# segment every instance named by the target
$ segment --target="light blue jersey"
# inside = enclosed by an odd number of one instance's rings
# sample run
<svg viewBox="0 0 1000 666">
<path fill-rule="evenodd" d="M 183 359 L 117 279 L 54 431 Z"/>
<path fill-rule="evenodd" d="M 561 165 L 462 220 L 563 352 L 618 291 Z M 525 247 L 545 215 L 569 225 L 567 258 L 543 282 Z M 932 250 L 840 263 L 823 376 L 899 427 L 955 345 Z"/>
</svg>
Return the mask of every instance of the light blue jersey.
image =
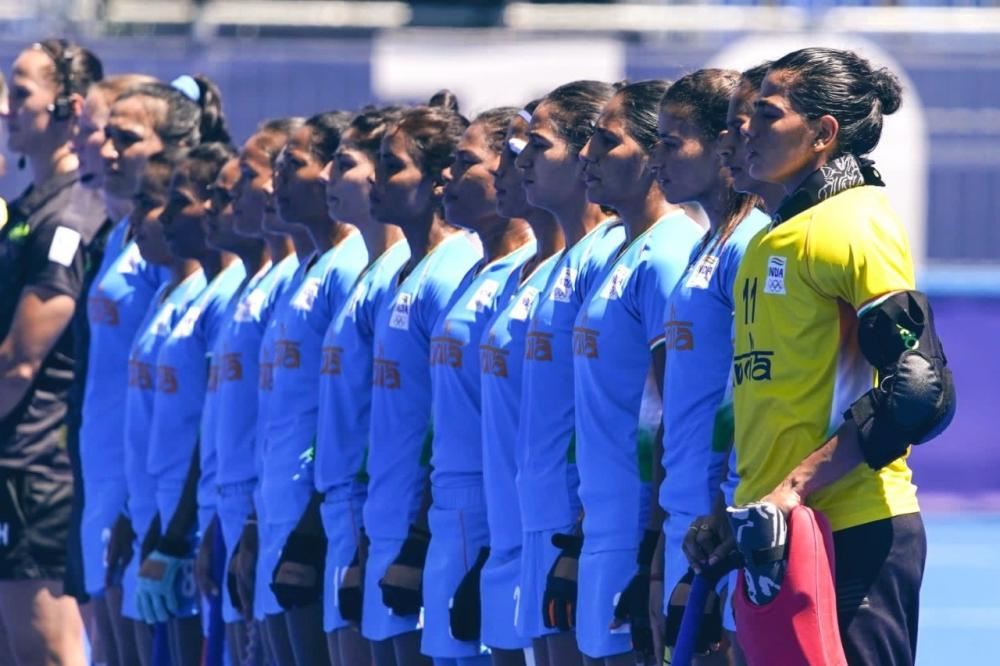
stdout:
<svg viewBox="0 0 1000 666">
<path fill-rule="evenodd" d="M 573 324 L 587 294 L 594 286 L 599 275 L 625 240 L 624 228 L 618 221 L 607 221 L 598 226 L 562 254 L 543 290 L 525 336 L 524 373 L 517 448 L 519 455 L 517 485 L 524 531 L 532 532 L 564 527 L 575 520 L 573 506 L 576 502 L 575 468 L 569 464 L 573 458 L 574 414 L 572 335 Z"/>
<path fill-rule="evenodd" d="M 205 529 L 215 510 L 218 493 L 216 478 L 218 463 L 216 445 L 216 434 L 219 405 L 219 367 L 214 349 L 206 355 L 209 367 L 199 429 L 199 478 L 197 490 L 198 520 L 199 533 Z M 228 307 L 224 317 L 228 317 L 230 311 Z"/>
<path fill-rule="evenodd" d="M 262 315 L 264 326 L 258 357 L 258 399 L 255 429 L 254 466 L 257 479 L 261 478 L 262 472 L 264 443 L 267 435 L 267 420 L 273 388 L 275 342 L 280 332 L 278 326 L 269 326 L 276 314 L 288 307 L 289 302 L 304 278 L 307 266 L 311 260 L 311 256 L 303 260 L 296 254 L 292 254 L 292 271 L 285 282 L 277 286 L 266 303 Z"/>
<path fill-rule="evenodd" d="M 317 429 L 315 472 L 315 488 L 324 493 L 334 487 L 347 485 L 357 478 L 363 467 L 369 439 L 372 383 L 372 345 L 374 337 L 376 313 L 380 310 L 400 270 L 409 258 L 409 246 L 400 240 L 374 261 L 359 278 L 348 300 L 335 314 L 324 336 L 320 369 L 319 414 Z"/>
<path fill-rule="evenodd" d="M 256 479 L 255 460 L 260 347 L 267 321 L 280 294 L 287 285 L 298 266 L 298 259 L 294 253 L 284 257 L 277 265 L 272 265 L 262 277 L 247 284 L 238 298 L 232 302 L 213 354 L 213 362 L 218 368 L 218 409 L 215 426 L 215 447 L 217 459 L 216 484 L 219 486 Z"/>
<path fill-rule="evenodd" d="M 429 359 L 430 339 L 434 324 L 461 288 L 470 268 L 482 257 L 474 237 L 464 233 L 456 233 L 444 241 L 421 260 L 393 290 L 376 316 L 373 356 L 371 427 L 368 464 L 369 480 L 368 498 L 364 508 L 364 525 L 373 539 L 403 539 L 420 506 L 427 474 L 425 451 L 431 431 L 431 385 Z"/>
<path fill-rule="evenodd" d="M 300 504 L 301 493 L 290 493 L 290 488 L 311 488 L 313 483 L 311 460 L 317 429 L 322 340 L 335 312 L 344 305 L 359 274 L 367 264 L 367 249 L 360 233 L 354 232 L 309 265 L 301 282 L 268 323 L 268 332 L 273 331 L 273 383 L 269 400 L 262 454 L 261 498 L 266 507 L 267 520 L 277 522 L 298 520 L 305 506 Z"/>
<path fill-rule="evenodd" d="M 467 286 L 436 323 L 432 333 L 430 349 L 430 367 L 432 390 L 432 421 L 434 425 L 431 461 L 431 481 L 435 489 L 481 486 L 483 469 L 481 433 L 479 342 L 486 325 L 500 304 L 508 301 L 517 284 L 516 272 L 535 252 L 535 243 L 531 242 L 506 255 L 487 264 L 478 263 L 469 273 Z"/>
<path fill-rule="evenodd" d="M 647 482 L 653 442 L 661 417 L 659 393 L 652 371 L 651 351 L 663 342 L 663 325 L 666 302 L 684 270 L 693 246 L 703 234 L 703 229 L 682 212 L 673 212 L 660 219 L 649 229 L 634 239 L 606 269 L 596 287 L 588 294 L 575 323 L 573 335 L 575 382 L 576 455 L 580 479 L 579 493 L 584 513 L 585 552 L 636 548 L 648 510 L 648 493 L 643 493 L 643 481 Z"/>
<path fill-rule="evenodd" d="M 125 404 L 128 380 L 128 357 L 131 344 L 143 319 L 149 311 L 156 291 L 168 276 L 164 271 L 143 261 L 135 242 L 125 242 L 129 222 L 127 218 L 117 224 L 109 236 L 102 264 L 88 294 L 87 303 L 90 330 L 89 355 L 80 433 L 80 455 L 87 482 L 114 481 L 125 482 L 125 471 L 121 463 L 124 447 Z"/>
<path fill-rule="evenodd" d="M 164 522 L 169 521 L 179 500 L 194 450 L 200 436 L 200 428 L 208 381 L 209 355 L 223 324 L 225 310 L 245 277 L 245 270 L 241 262 L 235 261 L 217 275 L 190 305 L 161 347 L 157 359 L 156 393 L 151 424 L 149 450 L 147 456 L 147 471 L 155 479 L 158 509 Z"/>
<path fill-rule="evenodd" d="M 162 285 L 155 295 L 148 313 L 140 326 L 130 350 L 128 365 L 128 387 L 126 397 L 124 462 L 129 495 L 128 506 L 135 532 L 141 540 L 156 510 L 155 495 L 155 482 L 148 472 L 147 463 L 157 379 L 157 359 L 160 348 L 191 303 L 206 286 L 205 274 L 199 269 L 168 293 L 169 284 Z"/>
<path fill-rule="evenodd" d="M 522 540 L 522 527 L 516 487 L 517 436 L 520 413 L 525 342 L 528 323 L 535 311 L 543 289 L 560 257 L 558 253 L 543 261 L 517 288 L 504 307 L 497 312 L 488 324 L 480 341 L 480 360 L 482 407 L 481 431 L 483 447 L 483 470 L 491 550 L 503 552 L 518 547 Z"/>
<path fill-rule="evenodd" d="M 271 265 L 269 261 L 254 274 L 244 281 L 230 300 L 222 316 L 222 326 L 209 353 L 209 371 L 200 429 L 200 475 L 197 494 L 200 517 L 199 526 L 203 529 L 215 508 L 221 470 L 219 466 L 219 420 L 223 411 L 232 412 L 234 406 L 223 403 L 221 389 L 224 374 L 230 382 L 249 384 L 243 381 L 242 358 L 227 354 L 226 337 L 238 315 L 242 326 L 254 315 L 258 315 L 266 295 L 259 287 L 270 271 Z M 244 402 L 237 405 L 243 412 L 250 412 L 249 419 L 252 425 L 254 411 Z M 252 384 L 254 400 L 256 385 Z M 256 358 L 257 348 L 252 355 Z"/>
<path fill-rule="evenodd" d="M 696 517 L 710 512 L 714 496 L 718 490 L 733 438 L 732 401 L 730 376 L 733 353 L 733 284 L 745 249 L 750 239 L 770 221 L 764 213 L 754 209 L 722 244 L 713 239 L 697 246 L 689 258 L 687 269 L 670 297 L 667 315 L 664 319 L 667 374 L 664 379 L 664 455 L 662 460 L 667 478 L 661 486 L 659 499 L 662 507 L 671 514 L 682 513 Z"/>
</svg>

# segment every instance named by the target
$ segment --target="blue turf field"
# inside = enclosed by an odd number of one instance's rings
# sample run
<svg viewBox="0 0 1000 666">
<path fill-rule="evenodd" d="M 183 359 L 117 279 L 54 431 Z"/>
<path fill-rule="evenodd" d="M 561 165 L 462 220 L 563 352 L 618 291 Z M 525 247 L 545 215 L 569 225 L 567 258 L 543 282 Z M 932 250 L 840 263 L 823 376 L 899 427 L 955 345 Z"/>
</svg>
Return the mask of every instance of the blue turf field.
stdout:
<svg viewBox="0 0 1000 666">
<path fill-rule="evenodd" d="M 917 665 L 922 666 L 938 666 L 943 664 L 1000 665 L 997 645 L 1000 640 L 1000 514 L 978 514 L 924 513 L 928 541 L 928 556 L 922 595 Z"/>
</svg>

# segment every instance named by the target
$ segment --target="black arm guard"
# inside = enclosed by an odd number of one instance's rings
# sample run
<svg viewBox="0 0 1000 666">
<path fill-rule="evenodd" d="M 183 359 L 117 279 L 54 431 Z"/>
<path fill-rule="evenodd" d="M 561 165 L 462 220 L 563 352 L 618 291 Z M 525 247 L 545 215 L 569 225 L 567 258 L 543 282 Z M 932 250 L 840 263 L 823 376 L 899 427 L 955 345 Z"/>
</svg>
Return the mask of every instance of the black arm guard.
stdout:
<svg viewBox="0 0 1000 666">
<path fill-rule="evenodd" d="M 932 311 L 925 295 L 917 291 L 907 291 L 894 294 L 861 316 L 859 324 L 859 343 L 864 356 L 878 370 L 879 384 L 854 403 L 844 414 L 845 419 L 852 420 L 859 429 L 859 442 L 868 465 L 877 470 L 902 456 L 910 445 L 923 443 L 935 437 L 945 429 L 954 415 L 956 400 L 954 385 L 941 342 L 935 330 Z"/>
</svg>

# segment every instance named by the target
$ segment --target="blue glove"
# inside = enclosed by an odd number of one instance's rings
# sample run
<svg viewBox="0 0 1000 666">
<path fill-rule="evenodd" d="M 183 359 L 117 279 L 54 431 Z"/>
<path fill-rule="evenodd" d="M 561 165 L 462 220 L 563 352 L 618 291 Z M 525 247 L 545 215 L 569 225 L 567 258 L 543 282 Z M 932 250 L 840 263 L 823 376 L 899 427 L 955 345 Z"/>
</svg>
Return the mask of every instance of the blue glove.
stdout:
<svg viewBox="0 0 1000 666">
<path fill-rule="evenodd" d="M 143 561 L 139 571 L 137 589 L 137 604 L 140 616 L 147 623 L 166 622 L 169 616 L 177 616 L 179 604 L 175 590 L 177 579 L 187 562 L 189 569 L 193 570 L 193 558 L 177 558 L 155 550 Z"/>
</svg>

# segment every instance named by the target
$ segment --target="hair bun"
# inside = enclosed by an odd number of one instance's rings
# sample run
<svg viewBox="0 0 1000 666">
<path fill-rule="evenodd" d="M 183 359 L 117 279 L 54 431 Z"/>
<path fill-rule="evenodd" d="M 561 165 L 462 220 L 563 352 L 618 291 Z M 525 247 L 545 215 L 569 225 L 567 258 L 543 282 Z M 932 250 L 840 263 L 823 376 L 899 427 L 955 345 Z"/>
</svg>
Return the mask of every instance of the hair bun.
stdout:
<svg viewBox="0 0 1000 666">
<path fill-rule="evenodd" d="M 459 102 L 457 96 L 448 89 L 442 89 L 432 95 L 427 106 L 442 108 L 457 114 L 459 111 Z"/>
<path fill-rule="evenodd" d="M 899 108 L 902 102 L 902 87 L 897 76 L 887 69 L 883 68 L 873 72 L 874 89 L 881 105 L 881 110 L 883 115 L 889 115 L 895 113 Z"/>
</svg>

